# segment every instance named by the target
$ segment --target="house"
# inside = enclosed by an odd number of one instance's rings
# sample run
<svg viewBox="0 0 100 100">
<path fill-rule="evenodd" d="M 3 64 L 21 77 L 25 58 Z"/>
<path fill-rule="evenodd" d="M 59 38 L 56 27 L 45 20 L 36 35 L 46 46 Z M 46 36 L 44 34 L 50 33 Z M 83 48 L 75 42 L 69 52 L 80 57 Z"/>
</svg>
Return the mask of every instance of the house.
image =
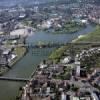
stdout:
<svg viewBox="0 0 100 100">
<path fill-rule="evenodd" d="M 47 95 L 51 94 L 50 93 L 50 87 L 47 87 L 46 94 Z"/>
<path fill-rule="evenodd" d="M 10 33 L 11 36 L 23 36 L 23 37 L 28 35 L 29 34 L 27 29 L 21 28 L 23 29 L 18 29 L 11 32 Z"/>
<path fill-rule="evenodd" d="M 72 98 L 70 99 L 72 100 L 80 100 L 79 97 L 74 97 Z"/>
<path fill-rule="evenodd" d="M 61 95 L 61 100 L 66 100 L 66 95 L 63 91 Z"/>
<path fill-rule="evenodd" d="M 67 64 L 71 61 L 71 57 L 69 56 L 67 57 L 65 57 L 62 62 L 62 63 Z"/>
<path fill-rule="evenodd" d="M 9 55 L 11 51 L 11 49 L 6 49 L 1 53 L 4 55 Z"/>
<path fill-rule="evenodd" d="M 75 62 L 76 72 L 76 76 L 80 76 L 80 61 L 76 61 L 78 62 Z"/>
<path fill-rule="evenodd" d="M 8 61 L 9 63 L 17 57 L 17 55 L 15 54 L 11 54 L 11 55 L 8 59 Z"/>
<path fill-rule="evenodd" d="M 14 54 L 12 54 L 13 48 L 13 47 L 8 48 L 4 46 L 0 46 L 0 65 L 2 66 L 6 66 L 16 57 L 18 56 Z"/>
<path fill-rule="evenodd" d="M 47 67 L 47 64 L 40 64 L 40 68 L 42 69 Z"/>
<path fill-rule="evenodd" d="M 3 67 L 7 66 L 8 64 L 7 58 L 5 57 L 0 56 L 0 66 Z"/>
</svg>

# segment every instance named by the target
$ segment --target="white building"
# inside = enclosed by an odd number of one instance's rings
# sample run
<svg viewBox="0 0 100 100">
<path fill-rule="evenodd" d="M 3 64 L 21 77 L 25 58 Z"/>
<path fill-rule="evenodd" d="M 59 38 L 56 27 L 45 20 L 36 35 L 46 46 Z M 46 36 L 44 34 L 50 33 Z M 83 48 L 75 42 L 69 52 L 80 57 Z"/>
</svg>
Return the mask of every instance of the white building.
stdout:
<svg viewBox="0 0 100 100">
<path fill-rule="evenodd" d="M 42 69 L 47 67 L 47 65 L 45 64 L 40 64 L 40 68 Z"/>
<path fill-rule="evenodd" d="M 35 13 L 39 12 L 39 10 L 38 6 L 35 6 L 34 8 L 34 12 L 37 12 Z"/>
<path fill-rule="evenodd" d="M 49 95 L 50 93 L 50 87 L 47 87 L 47 89 L 46 94 Z"/>
<path fill-rule="evenodd" d="M 18 29 L 16 30 L 15 30 L 11 32 L 10 31 L 10 35 L 15 36 L 27 36 L 29 34 L 27 29 Z"/>
<path fill-rule="evenodd" d="M 64 91 L 61 95 L 61 100 L 67 100 L 66 98 L 66 94 L 65 96 Z"/>
<path fill-rule="evenodd" d="M 80 76 L 80 62 L 78 60 L 76 63 L 75 61 L 76 72 L 76 76 Z"/>
<path fill-rule="evenodd" d="M 61 62 L 65 64 L 66 64 L 70 62 L 71 61 L 71 57 L 69 56 L 67 57 L 65 57 L 63 61 Z"/>
</svg>

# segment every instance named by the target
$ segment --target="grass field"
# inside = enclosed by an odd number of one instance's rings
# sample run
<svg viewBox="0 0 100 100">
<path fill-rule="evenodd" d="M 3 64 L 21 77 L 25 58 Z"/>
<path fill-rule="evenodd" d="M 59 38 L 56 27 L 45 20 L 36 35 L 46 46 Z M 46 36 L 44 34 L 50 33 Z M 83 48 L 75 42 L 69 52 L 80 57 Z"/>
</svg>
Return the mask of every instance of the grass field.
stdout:
<svg viewBox="0 0 100 100">
<path fill-rule="evenodd" d="M 10 66 L 14 66 L 12 65 L 14 64 L 23 57 L 26 52 L 26 48 L 22 47 L 16 47 L 14 51 L 14 53 L 18 56 L 11 62 Z"/>
</svg>

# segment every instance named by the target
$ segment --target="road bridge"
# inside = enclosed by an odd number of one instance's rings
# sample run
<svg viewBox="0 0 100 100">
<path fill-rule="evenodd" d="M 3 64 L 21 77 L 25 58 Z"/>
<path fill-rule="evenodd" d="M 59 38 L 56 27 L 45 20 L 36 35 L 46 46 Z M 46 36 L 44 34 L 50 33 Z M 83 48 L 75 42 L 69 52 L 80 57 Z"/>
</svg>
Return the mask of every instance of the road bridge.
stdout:
<svg viewBox="0 0 100 100">
<path fill-rule="evenodd" d="M 99 45 L 100 47 L 100 43 L 93 43 L 95 42 L 91 43 L 62 43 L 59 42 L 55 43 L 51 43 L 37 44 L 30 43 L 22 44 L 17 44 L 16 46 L 22 47 L 33 48 L 33 49 L 38 48 L 50 48 L 63 46 L 70 45 L 90 45 L 88 44 L 93 45 Z"/>
<path fill-rule="evenodd" d="M 16 78 L 4 77 L 0 77 L 0 80 L 11 81 L 21 82 L 25 82 L 30 81 L 30 79 L 24 78 Z"/>
</svg>

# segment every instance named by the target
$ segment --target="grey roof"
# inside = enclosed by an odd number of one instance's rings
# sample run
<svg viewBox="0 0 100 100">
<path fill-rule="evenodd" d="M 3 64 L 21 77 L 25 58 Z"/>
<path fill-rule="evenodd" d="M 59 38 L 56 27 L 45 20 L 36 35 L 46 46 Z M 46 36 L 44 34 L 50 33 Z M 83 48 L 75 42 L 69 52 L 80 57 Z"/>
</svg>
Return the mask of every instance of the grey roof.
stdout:
<svg viewBox="0 0 100 100">
<path fill-rule="evenodd" d="M 7 63 L 8 63 L 6 58 L 1 56 L 0 57 L 0 65 L 7 65 Z"/>
</svg>

